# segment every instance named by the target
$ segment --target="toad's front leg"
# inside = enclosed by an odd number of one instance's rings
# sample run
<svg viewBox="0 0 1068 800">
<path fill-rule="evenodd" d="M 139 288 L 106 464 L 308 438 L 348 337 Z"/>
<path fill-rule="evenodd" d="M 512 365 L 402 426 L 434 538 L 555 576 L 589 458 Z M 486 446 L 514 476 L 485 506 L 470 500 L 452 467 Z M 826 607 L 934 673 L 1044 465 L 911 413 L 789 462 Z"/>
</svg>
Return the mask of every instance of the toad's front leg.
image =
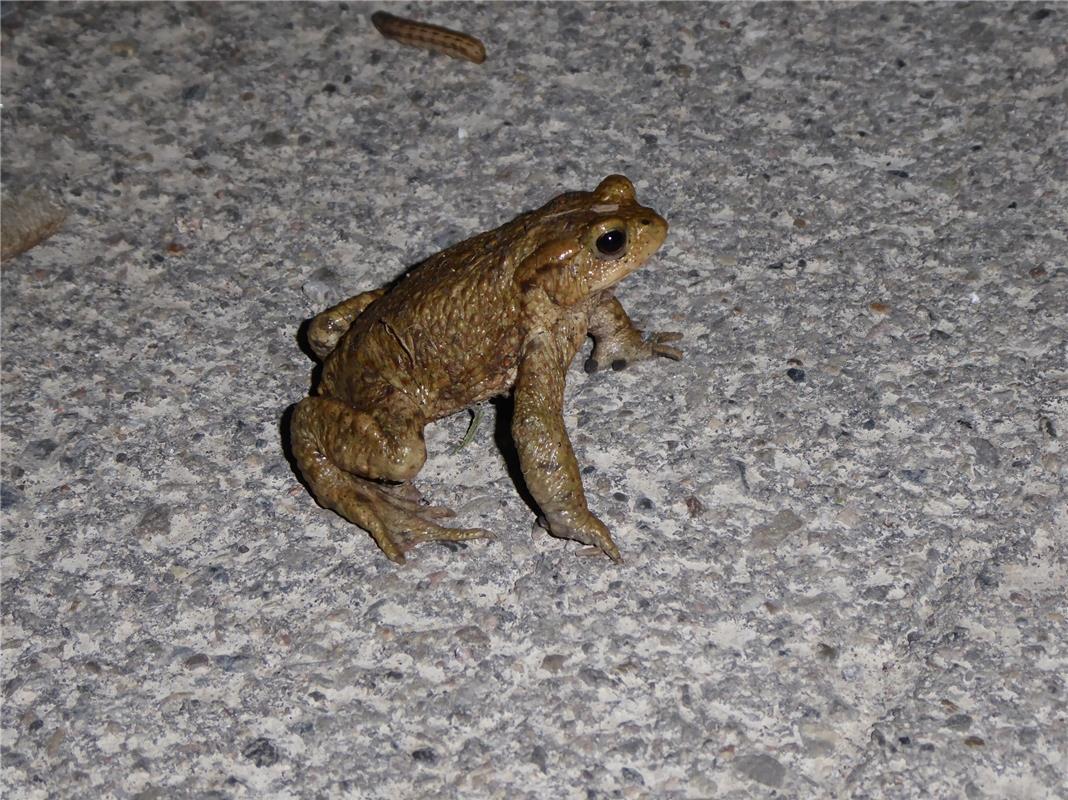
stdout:
<svg viewBox="0 0 1068 800">
<path fill-rule="evenodd" d="M 661 356 L 676 360 L 682 359 L 682 351 L 665 343 L 682 339 L 682 334 L 674 332 L 662 332 L 644 335 L 642 331 L 635 327 L 618 300 L 607 290 L 591 310 L 589 318 L 589 332 L 596 342 L 591 356 L 584 365 L 585 371 L 591 373 L 610 366 L 615 370 L 623 369 L 630 363 Z"/>
<path fill-rule="evenodd" d="M 519 368 L 515 388 L 515 403 L 512 432 L 525 482 L 545 517 L 550 531 L 555 536 L 574 540 L 597 547 L 614 560 L 621 563 L 622 558 L 606 526 L 588 509 L 577 463 L 564 424 L 562 413 L 566 369 L 574 352 L 566 342 L 556 342 L 546 334 L 528 344 Z"/>
</svg>

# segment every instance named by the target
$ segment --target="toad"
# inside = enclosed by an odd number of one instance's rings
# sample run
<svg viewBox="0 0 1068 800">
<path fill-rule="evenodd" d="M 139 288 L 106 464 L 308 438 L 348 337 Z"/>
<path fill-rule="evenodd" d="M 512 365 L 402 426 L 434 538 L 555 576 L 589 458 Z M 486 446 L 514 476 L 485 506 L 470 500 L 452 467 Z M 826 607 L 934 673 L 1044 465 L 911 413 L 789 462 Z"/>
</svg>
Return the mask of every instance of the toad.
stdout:
<svg viewBox="0 0 1068 800">
<path fill-rule="evenodd" d="M 493 538 L 485 529 L 444 527 L 436 521 L 451 511 L 424 505 L 411 482 L 426 460 L 424 426 L 496 395 L 513 392 L 514 407 L 511 431 L 524 480 L 551 535 L 592 545 L 617 562 L 622 557 L 605 524 L 589 510 L 575 456 L 563 420 L 565 378 L 569 365 L 588 334 L 595 340 L 587 372 L 610 366 L 614 369 L 658 356 L 679 360 L 683 353 L 667 343 L 682 338 L 678 333 L 643 334 L 632 323 L 611 290 L 620 280 L 644 264 L 665 240 L 669 224 L 653 210 L 638 203 L 632 183 L 622 175 L 610 175 L 591 192 L 568 192 L 500 227 L 468 239 L 428 258 L 391 286 L 359 294 L 317 315 L 308 326 L 308 342 L 323 365 L 317 391 L 296 405 L 291 424 L 292 453 L 316 501 L 369 532 L 388 559 L 403 564 L 406 551 L 421 542 Z"/>
</svg>

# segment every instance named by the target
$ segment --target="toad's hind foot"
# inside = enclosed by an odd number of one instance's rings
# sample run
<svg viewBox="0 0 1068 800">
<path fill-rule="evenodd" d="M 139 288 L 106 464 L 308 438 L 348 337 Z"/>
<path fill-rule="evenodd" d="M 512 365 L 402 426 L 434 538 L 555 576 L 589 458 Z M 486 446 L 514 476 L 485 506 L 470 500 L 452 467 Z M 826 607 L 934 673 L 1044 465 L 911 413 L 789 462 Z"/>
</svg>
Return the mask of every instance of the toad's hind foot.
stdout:
<svg viewBox="0 0 1068 800">
<path fill-rule="evenodd" d="M 305 480 L 319 504 L 334 511 L 370 533 L 386 556 L 397 563 L 404 563 L 406 550 L 424 541 L 462 541 L 492 536 L 482 529 L 444 528 L 434 521 L 453 514 L 447 509 L 425 505 L 409 479 L 425 458 L 425 447 L 417 428 L 405 439 L 394 434 L 391 439 L 379 422 L 365 413 L 331 398 L 312 396 L 302 401 L 294 411 L 291 428 L 293 455 Z M 379 460 L 367 456 L 365 451 L 350 445 L 378 439 Z M 377 472 L 376 479 L 362 476 L 365 471 Z"/>
<path fill-rule="evenodd" d="M 317 469 L 304 471 L 318 502 L 370 533 L 384 554 L 395 563 L 406 563 L 405 553 L 421 543 L 435 541 L 463 541 L 495 538 L 491 531 L 475 528 L 448 528 L 436 524 L 432 519 L 453 513 L 448 509 L 423 506 L 410 495 L 406 497 L 381 484 L 358 477 L 342 471 L 324 459 L 316 464 Z"/>
<path fill-rule="evenodd" d="M 387 557 L 397 563 L 406 563 L 405 554 L 419 544 L 437 541 L 464 541 L 496 538 L 490 531 L 477 528 L 449 528 L 437 524 L 432 519 L 453 513 L 449 509 L 423 506 L 407 498 L 400 497 L 378 483 L 343 473 L 351 491 L 343 492 L 332 503 L 317 489 L 315 493 L 319 501 L 369 532 Z"/>
<path fill-rule="evenodd" d="M 397 484 L 377 484 L 384 493 L 388 502 L 401 510 L 427 520 L 450 518 L 456 516 L 455 512 L 450 508 L 442 506 L 433 506 L 427 503 L 417 488 L 410 481 Z"/>
<path fill-rule="evenodd" d="M 491 531 L 477 528 L 448 528 L 431 524 L 425 524 L 416 530 L 409 530 L 400 534 L 400 547 L 402 551 L 406 552 L 419 544 L 430 542 L 461 542 L 479 539 L 493 540 L 497 538 Z"/>
</svg>

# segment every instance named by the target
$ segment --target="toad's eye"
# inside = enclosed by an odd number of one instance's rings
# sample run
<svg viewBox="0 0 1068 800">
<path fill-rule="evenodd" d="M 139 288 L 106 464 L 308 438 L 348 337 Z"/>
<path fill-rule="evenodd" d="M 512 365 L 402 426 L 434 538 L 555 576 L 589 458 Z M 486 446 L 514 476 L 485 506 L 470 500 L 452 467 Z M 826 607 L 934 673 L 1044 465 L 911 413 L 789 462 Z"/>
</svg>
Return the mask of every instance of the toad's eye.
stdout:
<svg viewBox="0 0 1068 800">
<path fill-rule="evenodd" d="M 625 248 L 626 242 L 626 235 L 624 231 L 619 229 L 612 229 L 601 235 L 596 241 L 596 248 L 601 255 L 606 257 L 613 258 L 620 256 Z"/>
</svg>

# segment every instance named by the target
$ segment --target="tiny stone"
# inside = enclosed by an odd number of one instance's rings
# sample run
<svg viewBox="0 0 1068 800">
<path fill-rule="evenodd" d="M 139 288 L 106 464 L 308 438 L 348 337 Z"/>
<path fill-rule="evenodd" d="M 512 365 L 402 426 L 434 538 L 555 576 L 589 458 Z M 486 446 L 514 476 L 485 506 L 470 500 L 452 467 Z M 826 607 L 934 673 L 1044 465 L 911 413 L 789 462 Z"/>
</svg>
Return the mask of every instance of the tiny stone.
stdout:
<svg viewBox="0 0 1068 800">
<path fill-rule="evenodd" d="M 29 458 L 37 460 L 46 458 L 55 450 L 58 445 L 53 439 L 48 438 L 35 440 L 29 443 L 24 451 L 24 455 Z"/>
<path fill-rule="evenodd" d="M 772 519 L 755 527 L 750 539 L 750 546 L 757 548 L 774 549 L 791 534 L 801 528 L 803 524 L 803 520 L 790 510 L 781 510 Z"/>
<path fill-rule="evenodd" d="M 201 84 L 193 84 L 182 91 L 182 100 L 185 102 L 193 102 L 201 100 L 206 96 L 206 87 Z"/>
<path fill-rule="evenodd" d="M 206 667 L 210 665 L 210 660 L 206 654 L 199 653 L 186 659 L 184 665 L 186 669 L 196 669 Z"/>
<path fill-rule="evenodd" d="M 821 642 L 817 646 L 817 655 L 821 658 L 830 661 L 836 660 L 838 656 L 839 652 L 837 648 Z"/>
<path fill-rule="evenodd" d="M 550 672 L 557 672 L 561 670 L 567 660 L 568 656 L 561 654 L 548 654 L 542 658 L 541 668 Z"/>
<path fill-rule="evenodd" d="M 134 56 L 138 50 L 138 46 L 136 42 L 132 40 L 121 40 L 111 44 L 109 48 L 112 54 L 127 58 Z"/>
<path fill-rule="evenodd" d="M 799 383 L 804 382 L 806 378 L 806 374 L 804 370 L 796 367 L 795 368 L 791 368 L 786 371 L 787 376 L 795 383 Z"/>
<path fill-rule="evenodd" d="M 971 443 L 976 452 L 976 463 L 985 466 L 996 467 L 1001 462 L 996 448 L 986 438 L 976 437 L 971 440 Z"/>
<path fill-rule="evenodd" d="M 254 762 L 257 767 L 267 767 L 272 766 L 278 762 L 279 758 L 277 750 L 271 741 L 264 737 L 259 737 L 248 744 L 243 748 L 242 754 L 245 758 Z"/>
<path fill-rule="evenodd" d="M 579 670 L 579 676 L 583 682 L 592 687 L 612 686 L 613 682 L 609 676 L 602 670 L 590 667 L 584 667 Z"/>
<path fill-rule="evenodd" d="M 1020 729 L 1017 733 L 1017 737 L 1020 743 L 1025 746 L 1033 746 L 1039 739 L 1041 734 L 1038 728 L 1032 727 Z"/>
<path fill-rule="evenodd" d="M 770 787 L 775 788 L 781 786 L 785 775 L 785 768 L 774 757 L 764 754 L 738 756 L 734 761 L 734 768 L 746 777 Z"/>
<path fill-rule="evenodd" d="M 22 498 L 22 494 L 18 491 L 6 483 L 0 483 L 0 509 L 8 509 L 18 504 Z"/>
<path fill-rule="evenodd" d="M 412 752 L 411 756 L 414 760 L 426 763 L 436 763 L 438 757 L 435 751 L 431 748 L 421 748 Z"/>
<path fill-rule="evenodd" d="M 334 271 L 325 266 L 314 271 L 302 285 L 302 291 L 306 298 L 317 308 L 325 308 L 334 303 L 339 297 L 338 289 L 339 277 Z"/>
<path fill-rule="evenodd" d="M 866 588 L 861 595 L 863 599 L 875 601 L 881 601 L 885 600 L 890 588 L 892 588 L 888 585 L 880 585 Z"/>
<path fill-rule="evenodd" d="M 140 538 L 145 538 L 169 534 L 172 526 L 172 513 L 170 508 L 164 505 L 154 504 L 146 509 L 133 531 L 134 535 Z"/>
</svg>

